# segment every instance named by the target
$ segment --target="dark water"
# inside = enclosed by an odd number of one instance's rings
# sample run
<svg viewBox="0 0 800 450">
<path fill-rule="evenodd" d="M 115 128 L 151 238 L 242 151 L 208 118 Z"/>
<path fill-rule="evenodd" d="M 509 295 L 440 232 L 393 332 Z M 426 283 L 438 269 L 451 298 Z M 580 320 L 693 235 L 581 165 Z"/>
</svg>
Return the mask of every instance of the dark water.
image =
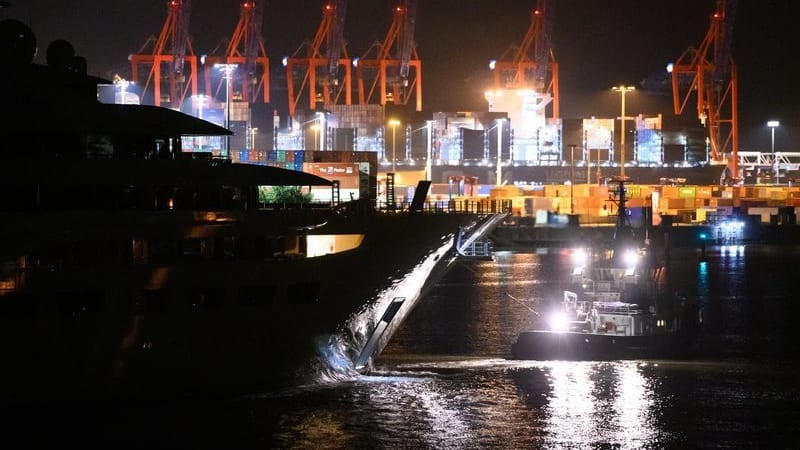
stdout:
<svg viewBox="0 0 800 450">
<path fill-rule="evenodd" d="M 20 411 L 19 420 L 9 422 L 0 441 L 14 444 L 3 447 L 204 448 L 738 448 L 800 448 L 800 382 L 797 343 L 800 298 L 794 294 L 800 280 L 800 247 L 710 248 L 707 263 L 699 264 L 695 249 L 679 249 L 672 252 L 668 290 L 697 300 L 704 308 L 704 325 L 700 339 L 706 354 L 687 361 L 547 362 L 519 362 L 504 359 L 518 331 L 531 324 L 531 313 L 505 293 L 530 304 L 558 294 L 557 280 L 566 269 L 567 255 L 557 250 L 525 254 L 500 253 L 495 262 L 460 263 L 417 308 L 389 345 L 373 374 L 322 385 L 272 392 L 266 389 L 243 395 L 207 395 Z"/>
</svg>

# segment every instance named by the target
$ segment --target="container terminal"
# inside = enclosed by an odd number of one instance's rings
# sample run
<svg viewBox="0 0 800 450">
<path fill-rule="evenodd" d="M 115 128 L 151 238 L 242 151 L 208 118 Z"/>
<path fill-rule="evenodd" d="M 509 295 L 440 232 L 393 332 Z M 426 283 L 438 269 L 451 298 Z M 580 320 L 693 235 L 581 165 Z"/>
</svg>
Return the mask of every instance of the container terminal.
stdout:
<svg viewBox="0 0 800 450">
<path fill-rule="evenodd" d="M 668 66 L 661 81 L 671 89 L 669 108 L 645 111 L 630 102 L 633 95 L 647 95 L 643 84 L 608 86 L 609 94 L 619 99 L 619 116 L 561 117 L 561 101 L 560 76 L 578 68 L 559 66 L 553 36 L 559 0 L 531 0 L 529 29 L 520 31 L 521 40 L 486 63 L 485 111 L 430 111 L 423 107 L 422 63 L 414 34 L 419 0 L 397 0 L 389 11 L 392 21 L 382 40 L 365 47 L 347 39 L 347 0 L 321 0 L 317 32 L 280 61 L 266 54 L 261 22 L 270 9 L 264 0 L 241 0 L 239 20 L 226 44 L 210 51 L 192 48 L 190 0 L 169 0 L 162 30 L 129 57 L 131 74 L 121 74 L 98 92 L 102 102 L 151 104 L 179 110 L 226 127 L 234 133 L 232 137 L 183 139 L 183 151 L 232 162 L 275 166 L 308 172 L 339 181 L 339 193 L 317 192 L 318 199 L 336 201 L 369 197 L 370 201 L 400 207 L 410 199 L 419 180 L 431 180 L 430 201 L 464 202 L 487 197 L 512 200 L 515 214 L 522 222 L 548 223 L 547 217 L 574 215 L 581 224 L 599 223 L 609 216 L 607 180 L 613 176 L 631 177 L 630 207 L 648 206 L 657 220 L 663 215 L 672 223 L 702 223 L 707 217 L 734 214 L 753 215 L 770 224 L 786 210 L 800 206 L 795 180 L 800 176 L 800 152 L 774 151 L 774 132 L 780 122 L 769 121 L 773 136 L 771 152 L 739 150 L 738 119 L 738 74 L 732 49 L 736 0 L 709 1 L 709 29 Z"/>
</svg>

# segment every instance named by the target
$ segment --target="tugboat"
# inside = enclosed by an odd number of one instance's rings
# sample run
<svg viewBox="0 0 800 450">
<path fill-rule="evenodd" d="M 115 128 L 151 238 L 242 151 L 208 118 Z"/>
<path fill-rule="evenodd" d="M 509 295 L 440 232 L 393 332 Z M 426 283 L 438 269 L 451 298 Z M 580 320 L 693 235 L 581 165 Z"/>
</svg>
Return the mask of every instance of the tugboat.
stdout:
<svg viewBox="0 0 800 450">
<path fill-rule="evenodd" d="M 615 177 L 610 180 L 616 185 L 617 218 L 612 239 L 604 244 L 572 249 L 573 266 L 569 283 L 558 306 L 544 314 L 538 314 L 534 329 L 521 332 L 511 349 L 512 358 L 542 360 L 558 359 L 588 360 L 658 358 L 678 356 L 690 347 L 695 321 L 688 319 L 690 306 L 658 303 L 657 286 L 665 270 L 653 253 L 648 237 L 637 235 L 630 222 L 626 202 L 626 185 L 630 180 L 626 177 Z"/>
</svg>

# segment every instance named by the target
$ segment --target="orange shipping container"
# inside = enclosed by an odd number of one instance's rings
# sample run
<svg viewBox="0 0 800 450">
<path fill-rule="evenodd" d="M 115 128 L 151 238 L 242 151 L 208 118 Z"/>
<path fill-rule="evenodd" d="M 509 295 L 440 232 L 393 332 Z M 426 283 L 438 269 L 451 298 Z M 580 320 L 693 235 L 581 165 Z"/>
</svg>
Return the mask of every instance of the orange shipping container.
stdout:
<svg viewBox="0 0 800 450">
<path fill-rule="evenodd" d="M 607 198 L 608 196 L 608 188 L 604 186 L 601 186 L 591 185 L 590 190 L 590 196 L 594 197 L 598 197 Z"/>
<path fill-rule="evenodd" d="M 662 196 L 665 198 L 677 198 L 679 195 L 679 188 L 675 186 L 662 186 Z"/>
<path fill-rule="evenodd" d="M 712 188 L 709 186 L 698 186 L 696 190 L 695 196 L 698 198 L 711 198 L 712 196 Z"/>
</svg>

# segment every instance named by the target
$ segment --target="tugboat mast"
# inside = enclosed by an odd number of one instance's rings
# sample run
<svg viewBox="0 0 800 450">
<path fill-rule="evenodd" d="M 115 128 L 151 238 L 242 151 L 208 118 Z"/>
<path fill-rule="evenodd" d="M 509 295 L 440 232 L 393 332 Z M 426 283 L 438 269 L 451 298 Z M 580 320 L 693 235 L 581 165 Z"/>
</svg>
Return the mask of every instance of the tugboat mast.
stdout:
<svg viewBox="0 0 800 450">
<path fill-rule="evenodd" d="M 626 205 L 626 194 L 625 183 L 630 182 L 630 177 L 624 176 L 615 176 L 611 178 L 611 182 L 617 184 L 618 194 L 617 206 L 618 206 L 617 216 L 613 238 L 615 241 L 619 239 L 624 239 L 633 237 L 633 228 L 631 224 Z"/>
</svg>

